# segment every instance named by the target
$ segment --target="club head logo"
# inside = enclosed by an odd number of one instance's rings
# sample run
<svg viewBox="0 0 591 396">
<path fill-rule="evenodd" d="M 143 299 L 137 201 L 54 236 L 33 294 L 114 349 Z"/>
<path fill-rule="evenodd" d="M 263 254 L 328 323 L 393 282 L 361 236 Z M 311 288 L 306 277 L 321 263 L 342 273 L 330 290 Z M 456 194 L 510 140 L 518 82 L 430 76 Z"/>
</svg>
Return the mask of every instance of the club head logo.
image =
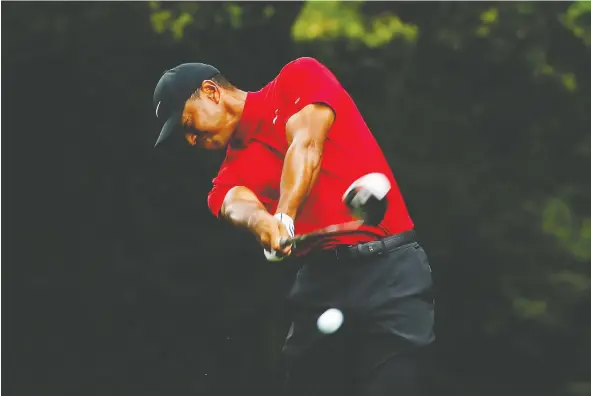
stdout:
<svg viewBox="0 0 591 396">
<path fill-rule="evenodd" d="M 159 101 L 156 107 L 156 112 L 155 110 L 156 114 L 156 118 L 157 116 L 159 119 L 159 117 L 158 113 L 161 102 L 162 101 Z"/>
</svg>

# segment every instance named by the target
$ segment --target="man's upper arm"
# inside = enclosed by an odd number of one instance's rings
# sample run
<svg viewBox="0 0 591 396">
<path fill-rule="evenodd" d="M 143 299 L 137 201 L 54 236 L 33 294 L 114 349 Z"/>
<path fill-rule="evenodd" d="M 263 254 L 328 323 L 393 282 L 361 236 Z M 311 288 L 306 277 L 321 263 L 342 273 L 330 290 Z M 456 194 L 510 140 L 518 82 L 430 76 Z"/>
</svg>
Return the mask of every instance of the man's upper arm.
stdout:
<svg viewBox="0 0 591 396">
<path fill-rule="evenodd" d="M 298 112 L 290 117 L 286 124 L 286 135 L 289 146 L 295 141 L 303 145 L 316 148 L 321 150 L 324 142 L 335 118 L 335 113 L 331 108 L 323 104 L 314 103 L 308 105 Z"/>
</svg>

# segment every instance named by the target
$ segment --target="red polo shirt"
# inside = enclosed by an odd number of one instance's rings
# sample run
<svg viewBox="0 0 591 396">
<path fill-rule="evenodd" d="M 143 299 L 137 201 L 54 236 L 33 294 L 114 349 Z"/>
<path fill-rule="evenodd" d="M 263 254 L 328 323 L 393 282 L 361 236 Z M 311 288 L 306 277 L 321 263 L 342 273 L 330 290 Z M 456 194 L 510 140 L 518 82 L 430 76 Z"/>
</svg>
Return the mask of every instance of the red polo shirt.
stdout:
<svg viewBox="0 0 591 396">
<path fill-rule="evenodd" d="M 248 93 L 243 113 L 234 138 L 227 150 L 226 156 L 208 196 L 208 205 L 214 215 L 218 216 L 225 196 L 231 188 L 238 185 L 247 187 L 255 193 L 270 213 L 274 214 L 279 199 L 280 181 L 284 157 L 288 148 L 285 126 L 288 119 L 307 105 L 314 103 L 324 103 L 334 110 L 336 117 L 325 141 L 320 173 L 309 195 L 301 207 L 295 223 L 296 234 L 306 233 L 333 224 L 353 220 L 347 208 L 341 201 L 343 194 L 353 181 L 366 174 L 373 172 L 383 173 L 389 178 L 392 187 L 387 197 L 389 205 L 384 220 L 376 227 L 362 226 L 363 233 L 328 237 L 309 248 L 325 249 L 338 244 L 354 244 L 368 241 L 412 229 L 413 224 L 390 168 L 381 150 L 352 99 L 328 68 L 312 58 L 300 58 L 284 66 L 277 77 L 259 91 Z"/>
</svg>

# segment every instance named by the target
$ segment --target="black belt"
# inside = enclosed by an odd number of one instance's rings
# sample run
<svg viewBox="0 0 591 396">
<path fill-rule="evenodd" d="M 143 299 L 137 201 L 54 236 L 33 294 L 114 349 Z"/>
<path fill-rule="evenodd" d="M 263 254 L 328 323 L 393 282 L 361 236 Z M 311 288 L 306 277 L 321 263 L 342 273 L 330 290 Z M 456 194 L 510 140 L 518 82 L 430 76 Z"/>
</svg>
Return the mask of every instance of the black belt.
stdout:
<svg viewBox="0 0 591 396">
<path fill-rule="evenodd" d="M 417 241 L 416 232 L 411 230 L 374 241 L 353 245 L 342 245 L 332 249 L 329 249 L 318 252 L 312 252 L 301 258 L 307 260 L 336 260 L 349 260 L 380 255 L 384 254 L 397 248 Z"/>
</svg>

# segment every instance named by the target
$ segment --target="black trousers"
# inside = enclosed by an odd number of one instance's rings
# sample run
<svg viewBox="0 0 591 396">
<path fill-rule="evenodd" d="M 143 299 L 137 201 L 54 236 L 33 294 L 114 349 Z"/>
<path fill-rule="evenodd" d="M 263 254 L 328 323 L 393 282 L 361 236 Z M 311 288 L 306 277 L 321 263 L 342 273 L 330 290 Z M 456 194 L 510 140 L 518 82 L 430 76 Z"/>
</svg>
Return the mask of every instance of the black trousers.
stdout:
<svg viewBox="0 0 591 396">
<path fill-rule="evenodd" d="M 288 298 L 288 305 L 293 321 L 283 348 L 286 372 L 284 394 L 290 396 L 330 396 L 334 395 L 369 396 L 393 395 L 402 396 L 424 395 L 422 378 L 430 344 L 434 341 L 434 306 L 431 271 L 426 254 L 418 242 L 411 242 L 374 256 L 343 260 L 326 258 L 305 258 Z M 318 331 L 316 323 L 319 316 L 328 308 L 338 308 L 344 313 L 344 323 L 335 333 L 327 335 Z"/>
</svg>

